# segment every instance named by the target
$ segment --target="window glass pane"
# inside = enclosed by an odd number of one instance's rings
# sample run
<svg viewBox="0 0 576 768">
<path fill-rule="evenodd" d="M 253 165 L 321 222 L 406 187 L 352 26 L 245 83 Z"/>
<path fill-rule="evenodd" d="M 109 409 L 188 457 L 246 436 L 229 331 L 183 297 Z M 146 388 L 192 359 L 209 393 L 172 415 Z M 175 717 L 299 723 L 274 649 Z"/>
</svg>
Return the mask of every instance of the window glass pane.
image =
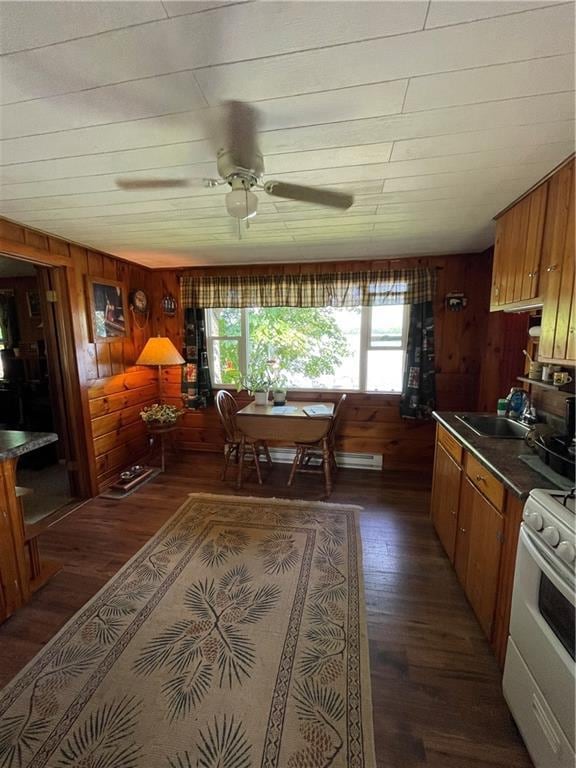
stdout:
<svg viewBox="0 0 576 768">
<path fill-rule="evenodd" d="M 386 305 L 372 307 L 371 314 L 372 319 L 371 326 L 371 337 L 370 346 L 377 347 L 396 347 L 400 348 L 402 345 L 402 332 L 404 316 L 404 305 Z"/>
<path fill-rule="evenodd" d="M 357 308 L 336 309 L 332 308 L 298 308 L 279 307 L 275 308 L 254 308 L 249 311 L 249 368 L 259 372 L 265 368 L 269 359 L 277 360 L 289 386 L 299 388 L 357 389 L 359 385 L 359 367 L 361 310 Z"/>
<path fill-rule="evenodd" d="M 236 340 L 213 340 L 212 345 L 213 350 L 212 371 L 211 371 L 214 384 L 225 385 L 235 385 L 240 376 L 239 369 L 239 342 Z"/>
<path fill-rule="evenodd" d="M 402 388 L 402 383 L 404 356 L 404 350 L 368 350 L 367 355 L 367 380 L 366 387 L 368 391 L 400 392 Z"/>
<path fill-rule="evenodd" d="M 208 322 L 208 335 L 213 337 L 224 336 L 241 336 L 241 310 L 232 308 L 219 308 L 207 310 Z"/>
</svg>

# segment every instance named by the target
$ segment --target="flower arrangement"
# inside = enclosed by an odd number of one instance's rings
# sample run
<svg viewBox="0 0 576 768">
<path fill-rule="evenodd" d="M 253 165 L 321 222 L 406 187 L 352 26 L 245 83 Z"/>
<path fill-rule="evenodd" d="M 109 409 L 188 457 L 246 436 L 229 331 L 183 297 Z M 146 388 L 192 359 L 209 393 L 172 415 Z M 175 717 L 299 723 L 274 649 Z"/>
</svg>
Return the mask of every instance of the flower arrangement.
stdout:
<svg viewBox="0 0 576 768">
<path fill-rule="evenodd" d="M 173 405 L 161 404 L 156 403 L 146 407 L 140 412 L 140 416 L 146 424 L 169 425 L 175 423 L 180 415 L 184 412 Z"/>
</svg>

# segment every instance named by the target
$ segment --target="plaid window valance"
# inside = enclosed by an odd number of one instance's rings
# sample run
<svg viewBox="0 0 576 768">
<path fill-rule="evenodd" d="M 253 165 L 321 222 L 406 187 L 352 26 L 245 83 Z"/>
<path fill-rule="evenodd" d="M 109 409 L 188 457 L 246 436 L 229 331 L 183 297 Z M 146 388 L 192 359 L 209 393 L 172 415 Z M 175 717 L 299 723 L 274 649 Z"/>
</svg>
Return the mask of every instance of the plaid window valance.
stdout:
<svg viewBox="0 0 576 768">
<path fill-rule="evenodd" d="M 244 276 L 184 276 L 181 280 L 181 299 L 183 308 L 254 307 L 345 307 L 419 303 L 433 300 L 435 285 L 435 269 L 402 269 L 401 270 L 308 274 Z"/>
</svg>

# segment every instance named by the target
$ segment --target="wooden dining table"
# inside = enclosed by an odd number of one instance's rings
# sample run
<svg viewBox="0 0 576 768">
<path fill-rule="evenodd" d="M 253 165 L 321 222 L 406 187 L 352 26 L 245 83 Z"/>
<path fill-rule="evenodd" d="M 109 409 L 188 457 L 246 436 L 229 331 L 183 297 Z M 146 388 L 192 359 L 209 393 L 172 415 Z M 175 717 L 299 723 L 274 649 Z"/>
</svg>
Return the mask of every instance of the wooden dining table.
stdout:
<svg viewBox="0 0 576 768">
<path fill-rule="evenodd" d="M 325 402 L 321 403 L 315 402 L 289 401 L 285 406 L 258 405 L 253 402 L 243 408 L 236 413 L 236 424 L 242 436 L 239 454 L 239 463 L 237 479 L 237 489 L 242 488 L 244 453 L 245 440 L 285 443 L 314 443 L 319 442 L 327 436 L 333 418 L 334 404 Z M 323 415 L 310 416 L 303 409 L 320 405 L 325 406 L 327 413 Z"/>
</svg>

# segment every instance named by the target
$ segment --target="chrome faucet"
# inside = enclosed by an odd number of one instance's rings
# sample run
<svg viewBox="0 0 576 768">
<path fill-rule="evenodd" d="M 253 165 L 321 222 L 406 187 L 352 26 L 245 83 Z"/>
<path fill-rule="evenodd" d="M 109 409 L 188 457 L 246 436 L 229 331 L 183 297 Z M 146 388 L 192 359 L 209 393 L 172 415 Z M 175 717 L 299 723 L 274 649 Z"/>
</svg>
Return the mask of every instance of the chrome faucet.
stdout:
<svg viewBox="0 0 576 768">
<path fill-rule="evenodd" d="M 524 392 L 523 397 L 523 407 L 519 419 L 519 421 L 527 425 L 534 425 L 537 421 L 537 416 L 535 408 L 532 403 L 528 393 Z"/>
</svg>

